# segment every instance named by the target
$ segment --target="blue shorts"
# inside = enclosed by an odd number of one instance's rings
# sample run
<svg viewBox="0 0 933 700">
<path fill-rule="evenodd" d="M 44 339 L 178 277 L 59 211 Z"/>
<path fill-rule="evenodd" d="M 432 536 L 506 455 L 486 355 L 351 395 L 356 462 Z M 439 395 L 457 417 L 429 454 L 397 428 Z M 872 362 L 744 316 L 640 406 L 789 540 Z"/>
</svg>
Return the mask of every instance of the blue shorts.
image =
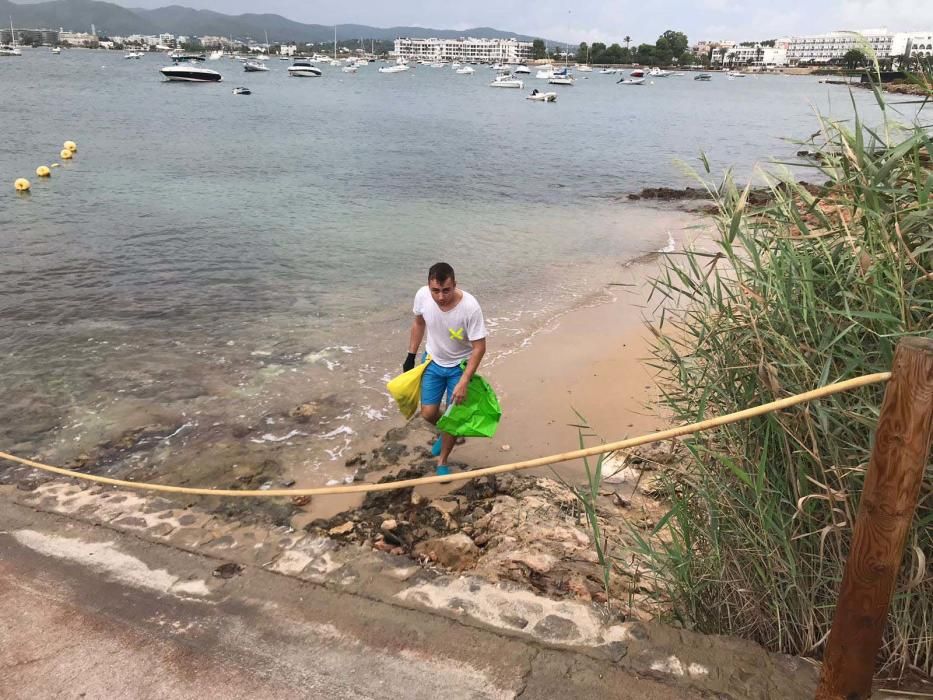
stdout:
<svg viewBox="0 0 933 700">
<path fill-rule="evenodd" d="M 421 405 L 439 405 L 446 389 L 446 400 L 449 405 L 452 393 L 463 374 L 464 369 L 459 365 L 448 368 L 439 366 L 432 361 L 426 368 L 423 374 L 421 384 Z"/>
</svg>

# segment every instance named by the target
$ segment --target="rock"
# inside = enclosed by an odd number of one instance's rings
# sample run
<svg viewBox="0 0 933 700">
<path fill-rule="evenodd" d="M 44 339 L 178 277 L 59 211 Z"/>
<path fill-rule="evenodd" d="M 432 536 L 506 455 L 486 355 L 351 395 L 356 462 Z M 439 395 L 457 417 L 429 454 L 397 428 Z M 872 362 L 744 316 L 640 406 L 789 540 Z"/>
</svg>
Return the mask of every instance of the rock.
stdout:
<svg viewBox="0 0 933 700">
<path fill-rule="evenodd" d="M 505 623 L 510 625 L 519 629 L 523 629 L 527 627 L 530 622 L 526 619 L 516 615 L 504 614 L 500 617 Z"/>
<path fill-rule="evenodd" d="M 397 526 L 397 521 L 394 519 L 387 519 L 382 522 L 381 527 L 382 530 L 389 531 L 394 530 Z"/>
<path fill-rule="evenodd" d="M 314 402 L 306 402 L 294 408 L 289 411 L 289 416 L 300 422 L 306 422 L 313 416 L 317 414 L 318 410 L 318 405 Z"/>
<path fill-rule="evenodd" d="M 510 560 L 523 564 L 533 571 L 539 574 L 543 574 L 552 570 L 557 561 L 556 557 L 547 553 L 525 550 L 511 554 Z"/>
<path fill-rule="evenodd" d="M 360 466 L 366 463 L 368 458 L 365 453 L 360 453 L 355 456 L 345 461 L 345 466 L 350 467 L 356 466 Z"/>
<path fill-rule="evenodd" d="M 383 446 L 380 452 L 382 456 L 388 464 L 397 464 L 400 458 L 408 453 L 408 449 L 406 445 L 396 442 L 389 442 Z"/>
<path fill-rule="evenodd" d="M 501 451 L 506 452 L 510 451 L 511 448 L 509 444 L 504 444 L 500 446 Z"/>
<path fill-rule="evenodd" d="M 291 498 L 291 503 L 298 507 L 302 507 L 307 505 L 311 503 L 312 497 L 309 495 L 305 495 L 301 496 L 296 496 Z"/>
<path fill-rule="evenodd" d="M 225 579 L 229 579 L 243 571 L 244 567 L 241 565 L 234 562 L 229 562 L 216 567 L 212 572 L 212 576 Z"/>
<path fill-rule="evenodd" d="M 333 535 L 344 535 L 348 534 L 354 530 L 355 525 L 352 521 L 348 521 L 342 525 L 334 527 L 328 530 L 328 534 Z"/>
<path fill-rule="evenodd" d="M 560 641 L 576 639 L 581 635 L 576 624 L 572 620 L 555 615 L 548 615 L 539 622 L 533 629 L 534 633 L 541 636 Z"/>
<path fill-rule="evenodd" d="M 445 567 L 458 571 L 466 569 L 475 564 L 479 554 L 479 550 L 472 540 L 466 535 L 462 533 L 457 533 L 446 537 L 433 539 L 419 543 L 414 550 L 418 553 L 425 555 Z"/>
</svg>

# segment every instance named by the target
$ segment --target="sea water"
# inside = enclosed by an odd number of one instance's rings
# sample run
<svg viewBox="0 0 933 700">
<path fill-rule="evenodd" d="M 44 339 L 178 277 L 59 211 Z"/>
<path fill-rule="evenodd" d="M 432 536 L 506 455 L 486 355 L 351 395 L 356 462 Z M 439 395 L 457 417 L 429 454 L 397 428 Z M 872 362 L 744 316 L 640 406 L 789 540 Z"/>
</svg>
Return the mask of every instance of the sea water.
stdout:
<svg viewBox="0 0 933 700">
<path fill-rule="evenodd" d="M 430 264 L 443 259 L 455 266 L 460 284 L 479 298 L 490 324 L 490 356 L 516 346 L 534 327 L 609 283 L 621 263 L 646 252 L 667 248 L 689 222 L 688 216 L 631 205 L 625 195 L 648 186 L 696 185 L 689 171 L 703 151 L 714 165 L 714 178 L 732 166 L 738 180 L 755 179 L 755 166 L 770 159 L 792 160 L 800 141 L 818 129 L 814 112 L 852 115 L 847 88 L 818 84 L 813 77 L 760 76 L 728 81 L 719 73 L 707 84 L 680 75 L 637 87 L 617 85 L 615 76 L 588 74 L 548 105 L 523 99 L 540 82 L 529 76 L 524 90 L 490 89 L 491 71 L 480 66 L 472 77 L 426 66 L 395 75 L 378 74 L 376 64 L 349 75 L 325 65 L 322 78 L 288 78 L 285 62 L 269 61 L 270 72 L 245 74 L 240 63 L 224 59 L 203 64 L 224 74 L 221 84 L 162 83 L 162 55 L 127 62 L 120 52 L 73 50 L 57 55 L 24 48 L 24 56 L 0 63 L 0 180 L 10 187 L 0 194 L 0 447 L 62 463 L 84 452 L 120 471 L 210 453 L 217 462 L 234 463 L 246 450 L 286 450 L 288 462 L 323 482 L 342 475 L 343 462 L 361 436 L 382 432 L 397 416 L 383 387 L 406 356 L 411 301 Z M 857 90 L 853 96 L 867 121 L 878 117 L 871 93 Z M 73 162 L 59 161 L 58 153 L 67 138 L 80 148 Z M 11 183 L 22 175 L 34 181 L 31 194 L 17 197 Z M 33 176 L 36 166 L 62 162 L 47 182 Z M 296 423 L 288 410 L 305 403 L 312 419 Z M 238 84 L 252 88 L 251 97 L 231 94 Z"/>
</svg>

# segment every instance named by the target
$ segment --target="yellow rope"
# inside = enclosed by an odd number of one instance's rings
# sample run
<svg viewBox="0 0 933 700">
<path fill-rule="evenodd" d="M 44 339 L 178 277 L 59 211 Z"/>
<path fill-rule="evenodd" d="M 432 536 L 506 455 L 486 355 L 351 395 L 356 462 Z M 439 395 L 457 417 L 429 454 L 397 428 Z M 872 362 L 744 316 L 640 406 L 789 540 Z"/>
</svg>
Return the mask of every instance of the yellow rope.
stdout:
<svg viewBox="0 0 933 700">
<path fill-rule="evenodd" d="M 682 436 L 747 419 L 827 396 L 891 379 L 891 372 L 881 372 L 840 382 L 724 416 L 624 440 L 539 458 L 443 476 L 435 476 L 389 482 L 299 489 L 240 490 L 184 487 L 128 481 L 86 474 L 21 458 L 1 451 L 0 458 L 45 471 L 93 482 L 136 489 L 193 495 L 241 497 L 285 497 L 364 493 L 408 488 L 422 485 L 467 480 L 489 475 L 539 467 L 574 459 L 597 455 Z"/>
</svg>

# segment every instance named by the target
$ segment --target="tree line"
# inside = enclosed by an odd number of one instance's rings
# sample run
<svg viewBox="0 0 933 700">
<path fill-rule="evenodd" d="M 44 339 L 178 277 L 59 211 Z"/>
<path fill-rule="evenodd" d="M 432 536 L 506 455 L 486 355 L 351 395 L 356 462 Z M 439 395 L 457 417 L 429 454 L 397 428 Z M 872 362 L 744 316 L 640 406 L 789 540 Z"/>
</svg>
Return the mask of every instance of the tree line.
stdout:
<svg viewBox="0 0 933 700">
<path fill-rule="evenodd" d="M 619 43 L 606 44 L 599 41 L 589 44 L 582 42 L 567 59 L 596 64 L 621 64 L 638 63 L 644 65 L 689 65 L 697 61 L 688 48 L 688 38 L 684 33 L 669 29 L 659 36 L 654 44 L 644 43 L 632 48 L 630 36 L 625 36 L 622 41 L 624 46 Z M 543 40 L 538 39 L 533 42 L 532 54 L 534 59 L 543 59 L 548 57 L 547 48 Z"/>
</svg>

